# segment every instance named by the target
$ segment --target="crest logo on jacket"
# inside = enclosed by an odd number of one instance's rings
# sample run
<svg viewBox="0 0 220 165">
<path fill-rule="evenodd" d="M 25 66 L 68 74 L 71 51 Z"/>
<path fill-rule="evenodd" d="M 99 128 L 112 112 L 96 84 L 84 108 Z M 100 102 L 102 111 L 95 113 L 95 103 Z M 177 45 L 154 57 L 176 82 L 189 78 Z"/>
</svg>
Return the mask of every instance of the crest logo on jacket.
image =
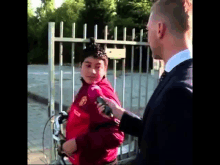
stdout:
<svg viewBox="0 0 220 165">
<path fill-rule="evenodd" d="M 76 110 L 74 110 L 74 114 L 78 116 L 79 117 L 82 115 Z"/>
<path fill-rule="evenodd" d="M 79 104 L 79 106 L 82 106 L 86 104 L 87 100 L 87 96 L 83 96 L 80 101 Z"/>
</svg>

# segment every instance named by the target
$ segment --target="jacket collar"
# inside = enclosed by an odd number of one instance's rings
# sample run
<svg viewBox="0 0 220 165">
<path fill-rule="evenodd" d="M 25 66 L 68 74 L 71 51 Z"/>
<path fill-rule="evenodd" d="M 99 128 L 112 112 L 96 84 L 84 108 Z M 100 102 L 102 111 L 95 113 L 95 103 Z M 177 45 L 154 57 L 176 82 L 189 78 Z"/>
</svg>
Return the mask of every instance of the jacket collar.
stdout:
<svg viewBox="0 0 220 165">
<path fill-rule="evenodd" d="M 192 59 L 192 54 L 190 50 L 188 49 L 184 49 L 186 50 L 181 51 L 173 56 L 169 59 L 165 66 L 165 71 L 169 72 L 173 70 L 172 69 L 179 65 L 181 63 L 189 59 Z"/>
</svg>

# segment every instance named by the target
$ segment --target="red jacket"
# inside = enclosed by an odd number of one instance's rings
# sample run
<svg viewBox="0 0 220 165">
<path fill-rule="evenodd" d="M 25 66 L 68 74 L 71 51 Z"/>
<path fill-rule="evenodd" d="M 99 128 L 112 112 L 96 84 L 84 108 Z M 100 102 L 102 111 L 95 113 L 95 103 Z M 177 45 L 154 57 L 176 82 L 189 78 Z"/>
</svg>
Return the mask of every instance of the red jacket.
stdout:
<svg viewBox="0 0 220 165">
<path fill-rule="evenodd" d="M 94 85 L 88 84 L 83 80 L 83 85 L 77 95 L 72 105 L 70 110 L 66 128 L 66 138 L 67 140 L 75 138 L 77 146 L 77 151 L 73 153 L 72 157 L 75 159 L 68 159 L 75 165 L 103 165 L 107 163 L 112 161 L 117 158 L 118 148 L 123 142 L 124 138 L 124 133 L 119 130 L 119 120 L 113 117 L 112 119 L 108 119 L 99 114 L 97 107 L 95 103 L 97 97 L 103 95 L 116 101 L 120 105 L 119 99 L 114 92 L 112 87 L 106 77 L 101 80 L 101 81 Z"/>
</svg>

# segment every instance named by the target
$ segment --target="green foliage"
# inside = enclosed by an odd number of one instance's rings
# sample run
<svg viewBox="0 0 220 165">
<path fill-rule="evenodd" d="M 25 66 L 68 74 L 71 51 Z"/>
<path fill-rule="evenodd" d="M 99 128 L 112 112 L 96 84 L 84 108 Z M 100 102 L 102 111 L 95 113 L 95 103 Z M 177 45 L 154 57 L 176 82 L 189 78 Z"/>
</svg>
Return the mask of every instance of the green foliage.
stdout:
<svg viewBox="0 0 220 165">
<path fill-rule="evenodd" d="M 152 3 L 149 1 L 151 0 L 121 0 L 117 2 L 117 6 L 116 10 L 117 14 L 114 19 L 114 26 L 115 26 L 119 27 L 117 28 L 122 30 L 117 33 L 121 36 L 124 36 L 122 35 L 123 29 L 123 27 L 127 27 L 127 31 L 129 36 L 131 37 L 132 33 L 132 29 L 135 28 L 136 32 L 136 34 L 139 34 L 141 29 L 145 30 L 144 31 L 144 34 L 146 34 L 146 24 L 148 21 L 149 16 L 150 12 L 150 7 L 151 9 Z M 146 38 L 146 35 L 144 35 L 144 38 Z"/>
<path fill-rule="evenodd" d="M 28 63 L 47 63 L 48 55 L 48 22 L 55 22 L 55 36 L 58 37 L 60 36 L 60 23 L 62 20 L 64 24 L 63 35 L 65 37 L 72 37 L 72 25 L 75 21 L 76 25 L 76 38 L 83 38 L 83 24 L 87 23 L 87 38 L 94 36 L 94 25 L 97 24 L 98 26 L 98 38 L 104 38 L 104 33 L 105 25 L 108 25 L 108 27 L 110 38 L 112 38 L 114 34 L 114 27 L 117 26 L 118 28 L 118 39 L 122 39 L 123 35 L 123 27 L 127 27 L 127 39 L 130 41 L 132 28 L 136 28 L 136 37 L 141 29 L 145 29 L 147 20 L 149 16 L 151 4 L 150 0 L 82 0 L 65 0 L 63 4 L 59 8 L 55 9 L 54 6 L 54 0 L 42 0 L 43 3 L 42 6 L 37 8 L 34 15 L 30 0 L 28 0 L 28 13 L 27 17 L 28 25 Z M 71 49 L 71 44 L 62 43 L 64 44 L 64 57 L 68 56 L 69 60 L 71 55 L 70 51 Z M 75 48 L 76 54 L 82 50 L 82 45 L 78 44 Z M 55 60 L 59 52 L 59 46 L 56 42 L 55 49 Z M 79 61 L 79 57 L 75 57 L 75 62 Z M 143 36 L 146 38 L 146 35 Z M 64 61 L 65 64 L 65 58 Z"/>
<path fill-rule="evenodd" d="M 80 15 L 79 26 L 83 27 L 83 24 L 87 23 L 87 37 L 93 37 L 94 35 L 94 25 L 98 24 L 98 38 L 103 38 L 104 36 L 104 27 L 110 23 L 115 13 L 116 9 L 116 5 L 115 0 L 85 0 L 85 9 L 81 11 Z M 83 33 L 82 29 L 82 27 L 77 33 L 81 34 L 81 37 Z"/>
<path fill-rule="evenodd" d="M 72 24 L 77 22 L 79 18 L 79 13 L 80 15 L 81 10 L 84 10 L 85 4 L 84 5 L 84 0 L 72 1 L 74 0 L 66 0 L 65 3 L 63 3 L 61 7 L 56 10 L 55 15 L 55 23 L 58 24 L 62 21 L 64 22 L 64 36 L 69 37 L 71 37 L 72 33 Z"/>
<path fill-rule="evenodd" d="M 31 0 L 28 0 L 28 18 L 33 16 L 34 14 L 31 2 Z"/>
<path fill-rule="evenodd" d="M 44 3 L 43 8 L 44 8 L 46 12 L 53 12 L 55 9 L 55 2 L 54 1 L 56 0 L 44 0 Z"/>
</svg>

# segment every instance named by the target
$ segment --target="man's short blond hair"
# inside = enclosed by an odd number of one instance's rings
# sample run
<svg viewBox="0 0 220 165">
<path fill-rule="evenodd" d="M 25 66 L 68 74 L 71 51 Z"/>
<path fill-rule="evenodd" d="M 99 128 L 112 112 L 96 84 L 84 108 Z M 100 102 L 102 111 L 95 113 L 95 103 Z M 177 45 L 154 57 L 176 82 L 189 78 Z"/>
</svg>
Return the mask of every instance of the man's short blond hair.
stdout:
<svg viewBox="0 0 220 165">
<path fill-rule="evenodd" d="M 162 17 L 167 23 L 168 28 L 171 33 L 175 35 L 180 35 L 184 33 L 188 33 L 188 36 L 189 34 L 191 39 L 192 31 L 192 0 L 157 0 L 153 5 L 151 11 L 155 14 L 153 14 L 154 19 L 160 18 Z"/>
</svg>

